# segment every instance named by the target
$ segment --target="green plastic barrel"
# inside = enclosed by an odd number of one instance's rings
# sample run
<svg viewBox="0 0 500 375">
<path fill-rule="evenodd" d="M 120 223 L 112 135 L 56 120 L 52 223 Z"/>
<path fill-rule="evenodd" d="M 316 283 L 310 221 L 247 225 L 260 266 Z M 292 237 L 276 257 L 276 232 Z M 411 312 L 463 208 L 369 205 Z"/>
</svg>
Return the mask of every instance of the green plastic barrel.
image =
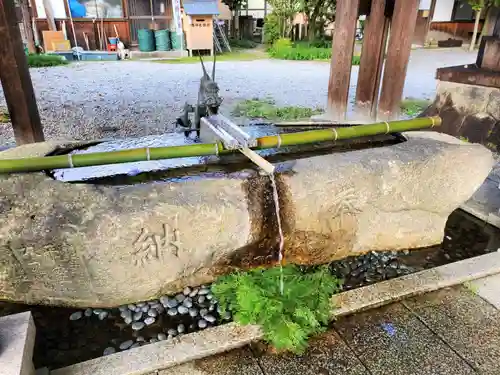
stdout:
<svg viewBox="0 0 500 375">
<path fill-rule="evenodd" d="M 143 52 L 150 52 L 155 50 L 155 41 L 154 34 L 153 30 L 147 29 L 141 29 L 139 30 L 138 31 L 138 42 L 139 50 Z"/>
<path fill-rule="evenodd" d="M 156 50 L 159 51 L 168 51 L 172 49 L 169 30 L 156 30 L 155 32 Z"/>
<path fill-rule="evenodd" d="M 171 31 L 170 34 L 171 43 L 173 51 L 174 50 L 180 50 L 181 48 L 181 46 L 185 48 L 186 45 L 184 37 L 185 37 L 183 32 L 181 35 L 180 35 L 175 32 L 176 31 Z"/>
</svg>

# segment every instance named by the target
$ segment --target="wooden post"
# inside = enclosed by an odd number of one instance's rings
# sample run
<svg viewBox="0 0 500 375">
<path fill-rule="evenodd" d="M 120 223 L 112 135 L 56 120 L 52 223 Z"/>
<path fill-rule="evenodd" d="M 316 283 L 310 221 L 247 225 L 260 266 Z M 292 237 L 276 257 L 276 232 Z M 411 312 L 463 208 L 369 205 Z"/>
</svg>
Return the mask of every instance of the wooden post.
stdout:
<svg viewBox="0 0 500 375">
<path fill-rule="evenodd" d="M 49 0 L 43 0 L 44 9 L 45 9 L 47 23 L 50 31 L 57 31 L 53 9 Z"/>
<path fill-rule="evenodd" d="M 419 0 L 396 0 L 392 21 L 391 29 L 382 85 L 381 96 L 379 106 L 379 116 L 384 120 L 397 118 L 399 114 L 408 64 L 411 51 L 412 40 L 415 27 L 419 4 Z"/>
<path fill-rule="evenodd" d="M 15 10 L 14 0 L 0 0 L 0 78 L 12 123 L 16 141 L 18 145 L 28 143 L 43 141 L 44 137 L 30 75 L 24 50 Z"/>
<path fill-rule="evenodd" d="M 437 0 L 431 0 L 431 3 L 427 21 L 425 35 L 424 40 L 424 44 L 427 43 L 428 37 L 428 33 L 429 33 L 432 21 L 432 20 L 434 16 Z"/>
<path fill-rule="evenodd" d="M 377 103 L 385 51 L 389 20 L 384 14 L 385 8 L 385 0 L 372 0 L 370 13 L 366 20 L 365 30 L 360 63 L 356 93 L 356 108 L 357 114 L 367 119 L 376 120 L 376 115 Z"/>
<path fill-rule="evenodd" d="M 352 59 L 354 47 L 356 27 L 358 15 L 359 0 L 338 0 L 337 3 L 335 25 L 332 47 L 332 54 L 328 92 L 327 112 L 331 120 L 336 121 L 341 121 L 345 120 L 348 101 L 349 88 L 352 65 Z"/>
<path fill-rule="evenodd" d="M 36 51 L 34 41 L 33 31 L 31 18 L 29 10 L 28 0 L 19 0 L 22 16 L 22 20 L 26 38 L 28 51 L 31 53 L 35 53 Z"/>
</svg>

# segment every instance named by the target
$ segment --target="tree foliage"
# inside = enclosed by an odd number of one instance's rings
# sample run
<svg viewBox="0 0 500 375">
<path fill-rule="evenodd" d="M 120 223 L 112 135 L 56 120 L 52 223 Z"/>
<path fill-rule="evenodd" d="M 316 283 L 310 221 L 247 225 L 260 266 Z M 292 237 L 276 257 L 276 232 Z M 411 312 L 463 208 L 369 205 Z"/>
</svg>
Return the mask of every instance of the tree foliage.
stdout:
<svg viewBox="0 0 500 375">
<path fill-rule="evenodd" d="M 475 48 L 478 32 L 480 18 L 482 13 L 487 14 L 492 6 L 500 6 L 500 0 L 468 0 L 468 2 L 476 13 L 475 18 L 475 22 L 473 34 L 469 50 L 471 51 Z"/>
<path fill-rule="evenodd" d="M 336 4 L 336 0 L 301 0 L 301 11 L 307 16 L 308 22 L 308 36 L 310 41 L 316 38 L 319 31 L 323 30 L 326 23 L 334 21 L 335 17 Z"/>
<path fill-rule="evenodd" d="M 303 273 L 298 267 L 291 265 L 283 267 L 284 293 L 280 293 L 280 268 L 276 267 L 269 269 L 255 269 L 247 272 L 237 273 L 222 277 L 212 286 L 212 290 L 224 311 L 230 310 L 233 314 L 234 320 L 241 324 L 257 324 L 261 326 L 264 332 L 266 341 L 271 343 L 277 350 L 290 350 L 297 353 L 303 352 L 307 345 L 307 340 L 311 335 L 323 332 L 329 320 L 331 311 L 330 299 L 331 295 L 339 291 L 341 285 L 340 281 L 331 275 L 327 267 L 322 267 L 313 273 Z"/>
</svg>

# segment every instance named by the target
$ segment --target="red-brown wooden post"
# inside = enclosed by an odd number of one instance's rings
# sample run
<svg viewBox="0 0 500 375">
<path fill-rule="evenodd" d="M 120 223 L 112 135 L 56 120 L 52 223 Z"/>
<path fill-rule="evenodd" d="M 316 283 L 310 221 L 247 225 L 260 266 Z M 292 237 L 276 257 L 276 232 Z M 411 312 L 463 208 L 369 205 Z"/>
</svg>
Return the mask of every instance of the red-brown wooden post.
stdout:
<svg viewBox="0 0 500 375">
<path fill-rule="evenodd" d="M 338 0 L 337 2 L 334 34 L 332 46 L 332 56 L 328 89 L 328 98 L 327 111 L 330 118 L 335 121 L 341 121 L 345 119 L 348 101 L 349 88 L 351 72 L 357 20 L 358 16 L 359 0 Z"/>
<path fill-rule="evenodd" d="M 356 110 L 357 114 L 365 118 L 375 120 L 380 81 L 384 58 L 387 35 L 389 24 L 389 20 L 385 15 L 385 0 L 372 0 L 370 13 L 366 20 L 364 38 L 362 49 L 358 79 L 356 93 Z"/>
<path fill-rule="evenodd" d="M 37 106 L 31 79 L 24 50 L 15 10 L 14 0 L 0 0 L 0 79 L 3 89 L 12 123 L 16 141 L 18 145 L 28 143 L 43 141 L 44 137 Z"/>
<path fill-rule="evenodd" d="M 419 4 L 419 0 L 396 0 L 392 21 L 387 54 L 384 71 L 381 95 L 379 105 L 379 115 L 383 120 L 398 118 L 402 98 L 408 63 L 410 55 L 413 36 L 415 27 Z"/>
</svg>

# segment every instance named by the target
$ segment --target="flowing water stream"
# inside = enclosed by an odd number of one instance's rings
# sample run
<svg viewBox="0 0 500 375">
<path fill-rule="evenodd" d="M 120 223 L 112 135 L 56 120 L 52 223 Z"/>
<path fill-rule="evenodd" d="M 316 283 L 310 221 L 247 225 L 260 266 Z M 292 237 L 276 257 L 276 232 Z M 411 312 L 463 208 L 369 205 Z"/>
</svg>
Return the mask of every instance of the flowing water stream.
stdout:
<svg viewBox="0 0 500 375">
<path fill-rule="evenodd" d="M 269 174 L 272 186 L 273 192 L 273 196 L 276 214 L 276 218 L 277 222 L 279 237 L 279 257 L 278 257 L 280 269 L 280 292 L 283 296 L 284 291 L 283 268 L 283 259 L 284 239 L 282 227 L 281 222 L 280 214 L 279 197 L 276 183 L 274 174 Z"/>
</svg>

